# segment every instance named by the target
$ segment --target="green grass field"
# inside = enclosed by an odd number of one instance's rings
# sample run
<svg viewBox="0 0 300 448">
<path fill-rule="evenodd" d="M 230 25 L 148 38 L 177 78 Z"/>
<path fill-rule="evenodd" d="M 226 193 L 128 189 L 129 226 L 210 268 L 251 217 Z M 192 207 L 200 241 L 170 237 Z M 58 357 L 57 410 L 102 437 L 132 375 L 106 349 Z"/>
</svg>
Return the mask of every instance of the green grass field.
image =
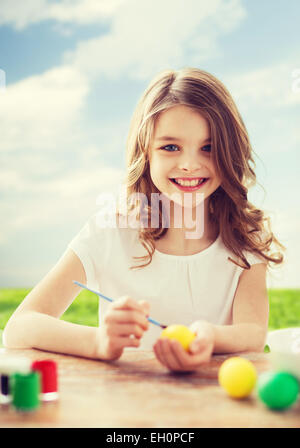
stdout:
<svg viewBox="0 0 300 448">
<path fill-rule="evenodd" d="M 300 289 L 274 289 L 269 291 L 270 310 L 269 325 L 269 330 L 296 326 L 300 326 Z M 61 319 L 80 324 L 94 326 L 98 325 L 98 297 L 94 294 L 88 291 L 82 291 L 63 315 Z M 30 289 L 0 289 L 0 329 L 3 329 L 12 313 L 27 294 L 29 293 Z"/>
<path fill-rule="evenodd" d="M 96 326 L 98 323 L 98 297 L 94 294 L 88 291 L 82 291 L 63 315 L 62 319 L 72 322 L 85 325 Z M 30 289 L 20 289 L 0 289 L 0 329 L 3 329 L 11 315 L 24 298 L 30 291 Z"/>
</svg>

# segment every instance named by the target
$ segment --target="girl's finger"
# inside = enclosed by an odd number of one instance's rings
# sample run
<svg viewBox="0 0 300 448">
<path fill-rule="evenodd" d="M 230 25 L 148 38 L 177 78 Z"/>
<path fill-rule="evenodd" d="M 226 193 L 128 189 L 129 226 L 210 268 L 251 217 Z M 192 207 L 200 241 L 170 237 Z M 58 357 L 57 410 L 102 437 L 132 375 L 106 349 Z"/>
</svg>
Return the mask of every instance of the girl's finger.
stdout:
<svg viewBox="0 0 300 448">
<path fill-rule="evenodd" d="M 180 344 L 176 341 L 171 341 L 171 348 L 174 358 L 176 358 L 177 364 L 178 365 L 180 370 L 183 371 L 189 371 L 193 370 L 194 366 L 194 361 L 191 357 Z"/>
<path fill-rule="evenodd" d="M 160 338 L 158 341 L 158 346 L 157 344 L 158 349 L 159 357 L 161 363 L 167 368 L 169 368 L 163 350 L 163 342 Z"/>
<path fill-rule="evenodd" d="M 121 348 L 130 347 L 139 347 L 140 343 L 140 340 L 136 338 L 128 336 L 126 337 L 117 337 L 115 338 L 113 343 L 117 346 Z"/>
<path fill-rule="evenodd" d="M 193 357 L 195 361 L 195 362 L 202 363 L 209 361 L 213 350 L 213 344 L 205 337 L 203 338 L 199 338 L 195 339 L 191 345 L 189 352 Z"/>
<path fill-rule="evenodd" d="M 126 323 L 129 324 L 138 324 L 144 331 L 148 329 L 149 325 L 149 322 L 144 314 L 136 310 L 126 310 L 114 309 L 107 312 L 104 318 L 104 322 L 108 324 L 117 323 L 122 324 Z"/>
<path fill-rule="evenodd" d="M 186 371 L 192 371 L 196 369 L 200 365 L 206 362 L 210 359 L 210 354 L 211 352 L 209 347 L 203 345 L 203 349 L 200 353 L 194 354 L 189 353 L 191 352 L 186 352 L 180 344 L 176 341 L 169 341 L 172 342 L 170 347 L 172 351 L 174 357 L 177 361 L 177 364 L 181 370 Z"/>
<path fill-rule="evenodd" d="M 138 302 L 127 295 L 116 300 L 112 303 L 111 304 L 111 308 L 115 309 L 128 310 L 135 310 L 140 312 L 143 314 L 147 314 L 147 311 L 149 311 L 150 306 L 148 302 L 144 300 L 142 300 Z"/>
<path fill-rule="evenodd" d="M 171 347 L 171 343 L 174 342 L 167 339 L 162 339 L 161 342 L 162 351 L 162 355 L 168 368 L 172 370 L 180 370 L 180 364 L 179 366 L 176 356 L 175 358 Z"/>
<path fill-rule="evenodd" d="M 189 352 L 192 354 L 199 354 L 205 350 L 207 346 L 207 341 L 198 337 L 196 337 L 192 343 L 189 348 Z"/>
<path fill-rule="evenodd" d="M 130 337 L 128 336 L 133 335 L 138 339 L 140 339 L 143 335 L 144 332 L 142 328 L 137 324 L 117 323 L 109 328 L 107 332 L 109 336 L 126 337 Z"/>
<path fill-rule="evenodd" d="M 167 367 L 165 364 L 165 362 L 162 353 L 161 347 L 160 340 L 159 340 L 154 344 L 153 349 L 157 358 L 161 364 Z"/>
</svg>

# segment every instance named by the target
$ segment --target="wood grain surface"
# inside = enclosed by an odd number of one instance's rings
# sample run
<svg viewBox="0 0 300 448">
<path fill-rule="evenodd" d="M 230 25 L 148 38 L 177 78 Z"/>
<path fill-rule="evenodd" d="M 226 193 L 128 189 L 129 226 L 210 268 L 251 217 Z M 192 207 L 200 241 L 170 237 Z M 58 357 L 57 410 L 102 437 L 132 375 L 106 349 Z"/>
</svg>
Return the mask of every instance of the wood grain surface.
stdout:
<svg viewBox="0 0 300 448">
<path fill-rule="evenodd" d="M 31 413 L 20 413 L 11 406 L 0 405 L 0 427 L 15 427 L 46 428 L 59 427 L 70 428 L 74 427 L 131 428 L 225 428 L 229 427 L 238 428 L 276 427 L 283 428 L 300 427 L 300 400 L 291 408 L 283 412 L 270 411 L 258 400 L 255 390 L 248 399 L 238 400 L 230 398 L 218 384 L 218 370 L 223 361 L 229 357 L 224 355 L 214 356 L 209 364 L 203 366 L 194 373 L 172 373 L 159 364 L 152 352 L 126 351 L 118 361 L 104 362 L 34 350 L 13 350 L 1 349 L 0 354 L 20 355 L 29 357 L 33 360 L 40 359 L 54 359 L 58 364 L 59 401 L 41 404 L 38 410 Z M 258 374 L 271 368 L 267 354 L 259 353 L 238 354 L 251 360 L 257 368 Z"/>
</svg>

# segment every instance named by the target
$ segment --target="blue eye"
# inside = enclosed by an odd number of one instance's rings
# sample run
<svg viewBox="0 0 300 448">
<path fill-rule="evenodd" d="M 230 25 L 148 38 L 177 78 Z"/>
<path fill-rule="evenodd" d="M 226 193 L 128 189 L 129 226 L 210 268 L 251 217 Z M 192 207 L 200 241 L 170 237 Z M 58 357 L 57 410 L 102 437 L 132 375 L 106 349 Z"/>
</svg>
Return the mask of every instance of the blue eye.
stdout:
<svg viewBox="0 0 300 448">
<path fill-rule="evenodd" d="M 169 145 L 164 146 L 159 149 L 166 150 L 168 152 L 175 152 L 178 147 L 178 146 L 173 144 L 169 144 Z M 203 146 L 201 149 L 205 152 L 211 152 L 211 144 L 210 144 Z M 175 150 L 173 149 L 167 149 L 170 148 L 175 148 Z"/>
<path fill-rule="evenodd" d="M 167 145 L 161 148 L 162 149 L 163 149 L 169 152 L 174 152 L 173 150 L 165 149 L 168 148 L 172 147 L 174 148 L 178 148 L 176 145 L 172 144 L 168 145 Z"/>
</svg>

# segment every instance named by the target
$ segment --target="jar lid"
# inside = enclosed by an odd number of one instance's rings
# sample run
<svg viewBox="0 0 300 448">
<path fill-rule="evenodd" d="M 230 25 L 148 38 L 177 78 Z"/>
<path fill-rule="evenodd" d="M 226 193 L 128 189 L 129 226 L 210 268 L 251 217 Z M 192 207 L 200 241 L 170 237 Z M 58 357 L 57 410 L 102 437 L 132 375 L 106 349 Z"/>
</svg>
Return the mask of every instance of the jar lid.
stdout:
<svg viewBox="0 0 300 448">
<path fill-rule="evenodd" d="M 32 361 L 29 358 L 21 357 L 14 356 L 0 355 L 0 374 L 9 375 L 15 373 L 29 373 L 31 370 L 31 365 Z"/>
<path fill-rule="evenodd" d="M 12 389 L 12 403 L 18 410 L 23 411 L 31 411 L 36 409 L 39 405 L 40 381 L 40 376 L 38 372 L 31 372 L 26 374 L 20 373 L 16 373 L 12 375 L 12 379 L 11 383 Z"/>
<path fill-rule="evenodd" d="M 46 360 L 38 360 L 33 362 L 31 366 L 33 371 L 38 371 L 41 376 L 41 393 L 44 394 L 55 392 L 57 392 L 58 387 L 57 380 L 57 365 L 55 361 L 48 359 Z"/>
</svg>

